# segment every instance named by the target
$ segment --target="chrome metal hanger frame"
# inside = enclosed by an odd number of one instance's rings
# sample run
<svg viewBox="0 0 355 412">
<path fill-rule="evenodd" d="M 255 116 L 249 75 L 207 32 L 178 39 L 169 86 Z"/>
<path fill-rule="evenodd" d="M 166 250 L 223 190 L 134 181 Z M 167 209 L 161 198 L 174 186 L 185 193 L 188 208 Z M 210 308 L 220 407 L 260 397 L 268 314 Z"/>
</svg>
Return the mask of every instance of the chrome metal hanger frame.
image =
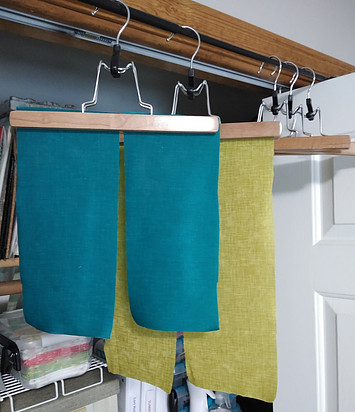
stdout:
<svg viewBox="0 0 355 412">
<path fill-rule="evenodd" d="M 266 105 L 263 101 L 260 105 L 259 108 L 257 121 L 261 121 L 262 119 L 264 109 L 273 113 L 274 117 L 274 120 L 283 106 L 284 102 L 280 104 L 278 102 L 278 94 L 277 87 L 279 78 L 282 70 L 283 64 L 281 60 L 278 56 L 272 55 L 268 58 L 277 60 L 278 64 L 274 69 L 270 76 L 272 76 L 277 72 L 274 83 L 272 97 L 272 105 L 270 106 Z M 259 69 L 257 73 L 260 74 L 265 62 L 262 62 Z"/>
<path fill-rule="evenodd" d="M 125 68 L 120 68 L 121 74 L 125 73 L 127 70 L 132 69 L 133 74 L 134 78 L 138 97 L 139 105 L 144 108 L 150 110 L 150 114 L 153 115 L 153 106 L 150 104 L 142 101 L 141 96 L 138 80 L 137 70 L 133 62 L 129 62 Z M 101 70 L 103 68 L 108 71 L 110 71 L 108 65 L 101 60 L 98 65 L 95 85 L 94 92 L 92 100 L 82 103 L 82 112 L 83 114 L 88 107 L 93 106 L 97 104 L 98 92 L 98 88 Z"/>
<path fill-rule="evenodd" d="M 312 73 L 313 77 L 310 87 L 308 88 L 306 100 L 307 112 L 304 116 L 309 121 L 313 121 L 318 114 L 319 134 L 323 136 L 326 136 L 323 131 L 323 128 L 321 112 L 320 108 L 318 106 L 314 111 L 311 96 L 311 90 L 315 83 L 316 77 L 315 73 L 313 69 L 309 67 L 303 67 L 302 70 L 306 70 Z M 312 135 L 309 133 L 305 132 L 305 130 L 303 127 L 303 133 L 307 135 Z"/>
<path fill-rule="evenodd" d="M 208 115 L 212 115 L 210 105 L 210 99 L 208 82 L 204 79 L 196 88 L 195 83 L 195 79 L 194 75 L 193 62 L 199 50 L 201 43 L 200 36 L 198 32 L 193 28 L 189 26 L 181 26 L 182 28 L 191 30 L 195 33 L 197 37 L 198 43 L 197 47 L 191 58 L 190 62 L 190 66 L 188 72 L 188 86 L 186 87 L 180 82 L 177 83 L 174 90 L 173 104 L 172 107 L 171 114 L 176 114 L 177 107 L 178 101 L 178 96 L 181 89 L 182 93 L 191 99 L 199 96 L 205 87 L 206 92 L 207 110 Z M 171 35 L 165 40 L 169 41 L 172 39 L 175 33 L 171 33 Z"/>
<path fill-rule="evenodd" d="M 119 64 L 120 47 L 119 42 L 120 37 L 124 30 L 127 26 L 130 20 L 130 11 L 127 5 L 123 1 L 119 0 L 114 0 L 126 7 L 127 14 L 127 18 L 125 23 L 119 31 L 117 35 L 116 42 L 113 48 L 113 55 L 111 59 L 111 63 L 110 67 L 105 63 L 101 60 L 98 65 L 97 70 L 96 80 L 95 84 L 94 93 L 92 100 L 82 103 L 82 112 L 85 112 L 86 108 L 92 106 L 96 105 L 97 101 L 98 93 L 99 77 L 100 79 L 101 68 L 110 71 L 114 78 L 118 78 L 128 70 L 132 69 L 133 74 L 134 78 L 138 97 L 139 105 L 144 108 L 150 110 L 150 114 L 153 115 L 153 107 L 151 104 L 143 102 L 142 100 L 139 86 L 137 70 L 133 61 L 129 63 L 124 67 L 120 67 Z"/>
</svg>

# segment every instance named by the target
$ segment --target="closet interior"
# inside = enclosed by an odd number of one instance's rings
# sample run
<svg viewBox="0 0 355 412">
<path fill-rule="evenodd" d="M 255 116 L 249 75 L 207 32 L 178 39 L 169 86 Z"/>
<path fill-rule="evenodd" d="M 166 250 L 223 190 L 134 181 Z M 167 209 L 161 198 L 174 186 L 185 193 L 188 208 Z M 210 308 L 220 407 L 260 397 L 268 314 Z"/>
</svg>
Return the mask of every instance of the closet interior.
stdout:
<svg viewBox="0 0 355 412">
<path fill-rule="evenodd" d="M 130 20 L 127 16 L 127 8 L 120 1 L 100 0 L 79 1 L 57 0 L 38 0 L 28 3 L 17 0 L 0 0 L 0 102 L 0 126 L 29 129 L 66 129 L 120 131 L 120 143 L 124 142 L 124 132 L 191 133 L 216 133 L 219 129 L 221 141 L 272 137 L 275 155 L 311 154 L 355 154 L 349 134 L 323 135 L 322 130 L 314 136 L 296 131 L 307 114 L 316 122 L 321 122 L 319 110 L 308 99 L 301 108 L 292 106 L 292 92 L 300 87 L 309 88 L 320 82 L 353 72 L 353 66 L 191 1 L 179 0 L 172 5 L 160 0 L 152 2 L 128 1 Z M 3 380 L 7 390 L 0 387 L 0 407 L 7 411 L 44 410 L 51 401 L 55 410 L 72 410 L 119 393 L 119 381 L 109 374 L 104 361 L 94 360 L 85 375 L 66 382 L 62 379 L 52 385 L 33 391 L 17 386 L 8 391 L 13 382 Z M 17 241 L 11 235 L 17 230 L 15 217 L 16 177 L 15 171 L 11 181 L 2 182 L 2 218 L 12 222 L 2 229 L 0 265 L 0 313 L 23 307 Z M 7 148 L 10 168 L 15 168 L 16 148 L 11 141 Z M 255 410 L 272 410 L 271 402 L 258 405 L 256 401 Z M 286 118 L 287 131 L 276 118 L 281 112 Z M 261 121 L 263 112 L 276 116 L 268 121 Z M 249 411 L 247 401 L 239 399 L 243 411 Z M 10 195 L 5 200 L 6 184 L 13 189 Z M 6 149 L 2 146 L 2 161 Z"/>
</svg>

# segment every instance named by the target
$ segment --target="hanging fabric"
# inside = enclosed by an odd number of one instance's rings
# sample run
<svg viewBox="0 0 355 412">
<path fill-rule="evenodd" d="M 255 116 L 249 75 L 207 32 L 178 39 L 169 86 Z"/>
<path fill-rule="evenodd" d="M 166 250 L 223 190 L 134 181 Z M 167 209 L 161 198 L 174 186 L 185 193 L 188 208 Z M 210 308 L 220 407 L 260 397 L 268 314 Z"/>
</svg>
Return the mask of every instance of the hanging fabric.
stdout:
<svg viewBox="0 0 355 412">
<path fill-rule="evenodd" d="M 124 204 L 124 199 L 120 188 L 119 232 L 117 273 L 118 273 L 115 316 L 111 340 L 107 341 L 106 347 L 109 367 L 112 373 L 118 373 L 144 381 L 160 387 L 168 393 L 171 389 L 175 355 L 176 334 L 172 332 L 159 332 L 138 326 L 134 321 L 130 312 L 126 281 L 125 242 L 124 224 L 125 216 L 120 215 Z M 117 130 L 124 130 L 150 132 L 208 133 L 207 139 L 212 136 L 218 129 L 218 119 L 214 117 L 178 116 L 151 116 L 87 113 L 35 112 L 15 111 L 10 114 L 10 121 L 13 126 L 39 130 L 49 128 L 54 129 L 87 129 L 108 130 L 115 134 Z M 227 146 L 233 147 L 244 141 L 237 138 L 252 138 L 246 150 L 241 152 L 241 158 L 245 155 L 249 158 L 260 160 L 257 156 L 258 150 L 252 143 L 259 140 L 256 136 L 257 131 L 262 136 L 271 136 L 270 142 L 271 154 L 273 150 L 273 138 L 279 136 L 281 131 L 278 122 L 221 125 L 221 139 L 229 139 L 222 144 L 221 162 L 227 161 Z M 221 164 L 221 173 L 225 176 L 225 180 L 232 179 L 235 173 L 243 169 L 243 163 L 234 162 L 227 167 Z M 209 356 L 209 349 L 197 347 L 189 350 L 191 355 L 195 359 L 200 356 Z M 209 365 L 216 365 L 216 359 L 221 356 L 220 350 L 228 340 L 222 342 L 219 340 L 214 351 L 215 356 Z M 223 212 L 222 225 L 228 225 L 226 216 L 228 207 L 235 212 L 234 204 L 227 207 L 220 206 L 220 213 Z M 202 372 L 192 364 L 194 374 L 199 378 Z M 220 332 L 197 333 L 197 336 L 211 336 Z M 221 238 L 221 245 L 226 248 L 225 244 L 229 244 L 225 238 Z M 120 173 L 122 177 L 123 161 L 121 157 L 120 164 Z M 225 311 L 225 306 L 219 301 L 219 307 Z M 227 249 L 234 254 L 233 246 Z M 224 184 L 220 176 L 219 185 Z M 263 175 L 258 169 L 257 176 Z M 216 376 L 224 376 L 219 371 Z M 220 231 L 223 235 L 223 226 Z M 125 182 L 120 178 L 121 184 Z M 231 305 L 230 310 L 235 310 Z"/>
<path fill-rule="evenodd" d="M 115 291 L 118 197 L 118 150 L 120 129 L 167 132 L 217 133 L 219 121 L 217 117 L 176 116 L 151 116 L 69 112 L 57 111 L 19 110 L 10 113 L 10 122 L 17 125 L 19 138 L 18 161 L 19 184 L 18 206 L 21 264 L 25 315 L 28 322 L 39 329 L 52 333 L 70 334 L 109 338 L 111 334 Z"/>
<path fill-rule="evenodd" d="M 131 315 L 128 297 L 126 255 L 126 213 L 124 167 L 124 151 L 123 146 L 120 151 L 119 209 L 118 226 L 117 273 L 117 282 L 113 328 L 111 338 L 105 342 L 105 353 L 110 372 L 143 381 L 159 387 L 169 394 L 172 386 L 175 362 L 176 332 L 163 332 L 147 329 L 136 324 Z"/>
<path fill-rule="evenodd" d="M 274 239 L 272 202 L 273 158 L 274 144 L 273 139 L 241 139 L 221 142 L 220 153 L 219 194 L 220 220 L 220 245 L 218 295 L 220 330 L 207 333 L 185 333 L 185 352 L 188 378 L 196 386 L 240 395 L 271 402 L 275 399 L 277 377 L 276 358 L 275 291 L 274 266 Z"/>
<path fill-rule="evenodd" d="M 18 149 L 18 173 L 17 206 L 21 274 L 24 312 L 27 322 L 39 329 L 50 333 L 79 335 L 108 338 L 111 334 L 114 310 L 117 244 L 118 186 L 118 160 L 119 134 L 115 131 L 87 131 L 17 128 Z"/>
<path fill-rule="evenodd" d="M 127 239 L 127 274 L 129 298 L 132 316 L 139 325 L 155 330 L 204 332 L 218 329 L 217 282 L 218 278 L 219 229 L 218 204 L 219 132 L 214 134 L 168 133 L 143 133 L 125 132 L 126 221 Z"/>
</svg>

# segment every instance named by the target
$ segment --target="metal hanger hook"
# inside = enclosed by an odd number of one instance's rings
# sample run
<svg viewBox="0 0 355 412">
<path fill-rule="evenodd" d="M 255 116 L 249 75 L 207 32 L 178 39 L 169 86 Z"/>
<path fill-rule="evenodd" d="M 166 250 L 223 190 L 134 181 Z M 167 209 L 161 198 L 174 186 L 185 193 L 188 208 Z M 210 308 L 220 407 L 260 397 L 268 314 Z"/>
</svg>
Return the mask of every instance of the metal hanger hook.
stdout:
<svg viewBox="0 0 355 412">
<path fill-rule="evenodd" d="M 270 59 L 274 59 L 278 61 L 278 73 L 275 79 L 274 84 L 274 89 L 276 92 L 277 87 L 277 83 L 281 73 L 282 69 L 282 63 L 281 59 L 278 56 L 273 55 L 269 56 Z M 257 73 L 260 74 L 265 62 L 262 62 L 259 69 Z M 272 76 L 276 73 L 277 67 L 276 65 L 275 68 L 271 74 Z"/>
<path fill-rule="evenodd" d="M 306 70 L 310 72 L 311 72 L 313 77 L 312 82 L 309 88 L 308 89 L 307 94 L 307 98 L 310 98 L 310 93 L 313 86 L 315 84 L 316 76 L 315 72 L 312 68 L 308 67 L 302 67 L 301 70 Z"/>
<path fill-rule="evenodd" d="M 282 63 L 291 65 L 295 68 L 295 72 L 292 77 L 290 81 L 291 84 L 289 94 L 292 95 L 293 89 L 293 88 L 295 84 L 298 79 L 299 75 L 299 70 L 298 66 L 294 63 L 290 61 L 285 61 Z"/>
<path fill-rule="evenodd" d="M 191 58 L 190 63 L 190 69 L 192 69 L 193 65 L 193 61 L 199 50 L 201 43 L 200 36 L 198 32 L 193 28 L 189 26 L 181 26 L 181 28 L 185 29 L 189 29 L 193 31 L 196 34 L 198 42 L 198 45 L 194 53 Z M 173 37 L 175 33 L 171 33 L 169 37 L 166 40 L 166 41 L 170 41 Z"/>
<path fill-rule="evenodd" d="M 130 20 L 130 12 L 129 8 L 123 1 L 119 0 L 114 0 L 121 4 L 126 8 L 127 14 L 127 18 L 125 23 L 122 27 L 118 33 L 116 41 L 117 46 L 119 44 L 119 40 L 121 35 L 127 26 Z"/>
</svg>

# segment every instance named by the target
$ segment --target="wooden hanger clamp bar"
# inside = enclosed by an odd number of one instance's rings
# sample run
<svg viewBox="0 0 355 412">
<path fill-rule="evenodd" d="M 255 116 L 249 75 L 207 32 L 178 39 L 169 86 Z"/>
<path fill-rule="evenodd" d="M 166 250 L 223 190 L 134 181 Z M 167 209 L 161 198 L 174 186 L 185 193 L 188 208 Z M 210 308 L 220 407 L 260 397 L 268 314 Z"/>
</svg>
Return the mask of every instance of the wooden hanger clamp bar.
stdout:
<svg viewBox="0 0 355 412">
<path fill-rule="evenodd" d="M 332 154 L 337 155 L 355 156 L 355 142 L 351 142 L 349 148 L 345 149 L 341 149 L 337 150 L 335 149 Z M 327 154 L 326 152 L 325 154 Z"/>
<path fill-rule="evenodd" d="M 72 129 L 93 130 L 110 130 L 129 131 L 152 132 L 177 132 L 200 133 L 216 133 L 219 128 L 219 118 L 216 116 L 182 116 L 160 115 L 123 114 L 101 113 L 90 113 L 55 111 L 23 111 L 19 110 L 10 112 L 10 124 L 15 127 L 32 128 Z"/>
<path fill-rule="evenodd" d="M 34 128 L 97 130 L 109 130 L 128 131 L 149 132 L 216 133 L 220 126 L 220 135 L 222 140 L 227 139 L 273 137 L 275 141 L 275 152 L 279 154 L 287 154 L 299 152 L 306 154 L 313 154 L 325 152 L 331 154 L 351 154 L 338 151 L 350 150 L 350 136 L 346 135 L 332 136 L 280 137 L 282 130 L 282 124 L 276 121 L 262 122 L 225 123 L 220 125 L 218 116 L 189 116 L 157 115 L 123 114 L 82 112 L 15 110 L 10 113 L 10 124 L 15 127 Z"/>
<path fill-rule="evenodd" d="M 231 123 L 221 123 L 221 139 L 249 138 L 273 137 L 277 140 L 280 136 L 282 131 L 282 127 L 280 122 L 268 121 L 270 122 L 253 122 Z"/>
<path fill-rule="evenodd" d="M 355 156 L 355 142 L 350 142 L 350 136 L 345 136 L 341 135 L 340 138 L 345 140 L 343 145 L 348 147 L 340 148 L 322 148 L 322 147 L 310 149 L 297 149 L 293 148 L 293 149 L 288 148 L 284 149 L 281 147 L 275 147 L 275 155 L 332 155 L 351 156 Z M 328 136 L 331 138 L 332 136 Z M 338 146 L 341 144 L 337 144 Z"/>
<path fill-rule="evenodd" d="M 311 136 L 289 137 L 283 137 L 278 140 L 275 144 L 275 152 L 292 151 L 298 151 L 303 150 L 312 151 L 335 150 L 341 150 L 350 148 L 351 141 L 349 135 L 334 135 L 330 136 Z"/>
<path fill-rule="evenodd" d="M 35 111 L 19 110 L 10 112 L 10 123 L 12 127 L 35 128 L 98 130 L 139 131 L 144 132 L 176 132 L 199 133 L 216 133 L 220 126 L 218 116 L 188 116 L 123 114 L 80 112 L 48 111 Z M 281 126 L 280 122 L 248 122 L 244 123 L 230 123 L 221 125 L 221 139 L 238 138 L 269 137 L 279 138 L 281 131 Z"/>
<path fill-rule="evenodd" d="M 349 135 L 315 136 L 283 137 L 279 138 L 282 131 L 282 124 L 277 121 L 268 121 L 266 122 L 228 123 L 221 125 L 221 139 L 235 138 L 270 137 L 275 137 L 274 147 L 276 154 L 280 155 L 285 154 L 302 154 L 306 155 L 317 154 L 341 154 L 348 155 L 355 154 L 355 142 L 352 147 L 351 140 Z"/>
</svg>

